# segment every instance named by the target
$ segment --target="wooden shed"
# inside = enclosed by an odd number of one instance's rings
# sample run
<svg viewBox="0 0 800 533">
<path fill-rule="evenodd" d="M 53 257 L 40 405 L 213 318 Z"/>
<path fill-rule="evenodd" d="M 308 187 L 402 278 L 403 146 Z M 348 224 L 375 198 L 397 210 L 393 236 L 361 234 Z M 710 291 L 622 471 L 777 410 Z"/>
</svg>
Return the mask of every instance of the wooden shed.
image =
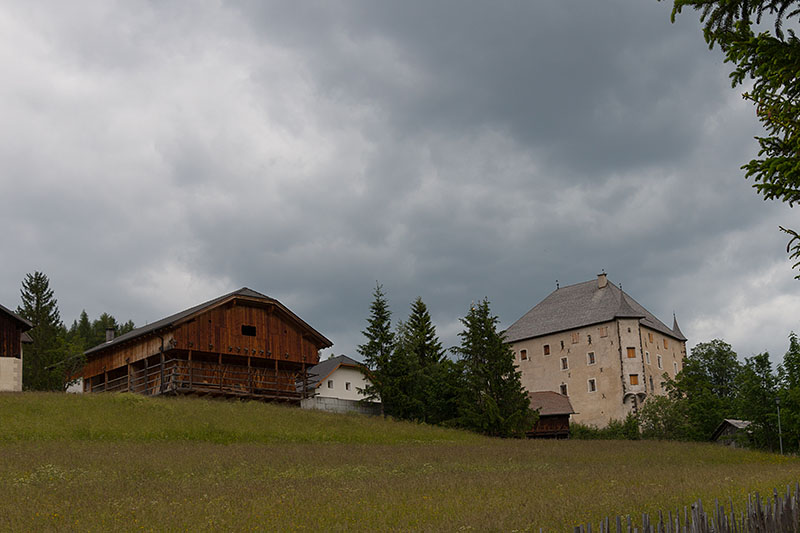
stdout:
<svg viewBox="0 0 800 533">
<path fill-rule="evenodd" d="M 86 351 L 86 364 L 82 372 L 84 392 L 127 391 L 150 395 L 165 394 L 202 394 L 299 402 L 306 394 L 305 386 L 298 388 L 295 383 L 307 381 L 307 368 L 319 363 L 319 350 L 332 346 L 331 342 L 278 301 L 248 288 L 243 288 L 132 331 Z"/>
<path fill-rule="evenodd" d="M 551 391 L 529 392 L 530 405 L 531 409 L 539 410 L 539 419 L 531 430 L 526 433 L 529 438 L 569 438 L 569 423 L 570 415 L 575 413 L 568 397 L 557 392 Z"/>
<path fill-rule="evenodd" d="M 22 391 L 23 343 L 30 343 L 31 339 L 26 332 L 32 328 L 31 323 L 0 304 L 0 391 Z"/>
<path fill-rule="evenodd" d="M 734 419 L 724 419 L 715 430 L 711 437 L 711 441 L 724 445 L 732 447 L 739 447 L 745 444 L 749 444 L 753 438 L 749 427 L 751 423 L 750 421 Z"/>
</svg>

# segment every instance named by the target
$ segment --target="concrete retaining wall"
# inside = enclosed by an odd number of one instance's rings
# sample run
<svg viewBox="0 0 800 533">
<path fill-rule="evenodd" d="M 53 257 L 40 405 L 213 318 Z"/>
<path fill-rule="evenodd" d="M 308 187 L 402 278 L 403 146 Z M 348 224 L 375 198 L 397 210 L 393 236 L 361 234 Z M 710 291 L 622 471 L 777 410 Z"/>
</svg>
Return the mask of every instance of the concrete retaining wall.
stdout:
<svg viewBox="0 0 800 533">
<path fill-rule="evenodd" d="M 330 412 L 342 413 L 353 412 L 370 415 L 381 415 L 381 403 L 373 403 L 365 405 L 358 401 L 352 400 L 345 400 L 336 398 L 316 397 L 301 400 L 301 407 L 305 409 L 315 409 Z"/>
</svg>

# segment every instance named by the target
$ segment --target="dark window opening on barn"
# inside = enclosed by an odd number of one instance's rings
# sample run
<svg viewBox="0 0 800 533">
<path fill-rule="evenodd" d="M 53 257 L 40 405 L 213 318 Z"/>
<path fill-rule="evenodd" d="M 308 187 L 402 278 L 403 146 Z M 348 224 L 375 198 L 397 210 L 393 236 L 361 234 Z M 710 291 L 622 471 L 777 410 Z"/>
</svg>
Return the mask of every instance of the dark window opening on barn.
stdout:
<svg viewBox="0 0 800 533">
<path fill-rule="evenodd" d="M 251 325 L 242 325 L 241 329 L 242 335 L 249 336 L 256 336 L 256 327 Z"/>
<path fill-rule="evenodd" d="M 524 349 L 520 351 L 520 359 L 523 360 L 527 360 L 527 350 Z"/>
<path fill-rule="evenodd" d="M 565 396 L 567 396 L 567 385 L 565 384 L 561 384 L 560 387 L 560 393 Z"/>
</svg>

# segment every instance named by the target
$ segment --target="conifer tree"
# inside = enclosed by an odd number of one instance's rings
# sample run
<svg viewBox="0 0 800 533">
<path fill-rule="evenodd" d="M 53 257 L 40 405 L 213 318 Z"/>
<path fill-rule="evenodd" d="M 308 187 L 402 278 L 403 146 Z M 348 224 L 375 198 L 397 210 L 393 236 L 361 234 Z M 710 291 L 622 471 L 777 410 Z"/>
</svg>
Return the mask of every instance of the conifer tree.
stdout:
<svg viewBox="0 0 800 533">
<path fill-rule="evenodd" d="M 373 300 L 370 306 L 370 315 L 367 328 L 362 333 L 366 339 L 365 343 L 358 346 L 357 351 L 363 357 L 363 361 L 369 371 L 369 383 L 363 391 L 367 400 L 383 399 L 386 385 L 388 363 L 394 348 L 394 336 L 391 325 L 391 312 L 381 284 L 376 282 L 376 287 L 373 293 Z"/>
<path fill-rule="evenodd" d="M 754 187 L 767 200 L 775 199 L 785 202 L 791 207 L 800 202 L 800 86 L 797 82 L 800 59 L 800 41 L 792 30 L 783 31 L 784 22 L 794 17 L 795 24 L 800 17 L 800 0 L 673 0 L 672 20 L 686 6 L 701 12 L 701 19 L 704 23 L 704 36 L 710 48 L 718 44 L 725 54 L 725 61 L 736 66 L 730 76 L 733 86 L 745 84 L 748 79 L 752 80 L 751 89 L 743 94 L 744 98 L 754 104 L 757 116 L 766 132 L 765 136 L 756 138 L 760 147 L 759 156 L 742 166 L 746 178 L 752 178 Z M 800 232 L 781 227 L 791 237 L 787 247 L 795 268 L 800 267 Z"/>
<path fill-rule="evenodd" d="M 64 328 L 61 321 L 56 299 L 45 274 L 37 271 L 32 274 L 27 274 L 22 283 L 21 295 L 22 305 L 17 308 L 18 314 L 32 323 L 33 327 L 29 333 L 34 342 L 24 350 L 23 365 L 23 385 L 26 389 L 39 390 L 63 390 L 64 376 L 62 366 L 66 351 L 65 340 L 62 334 Z"/>
<path fill-rule="evenodd" d="M 460 334 L 461 346 L 453 350 L 463 359 L 465 388 L 460 413 L 460 423 L 465 427 L 488 435 L 504 437 L 522 437 L 532 426 L 535 416 L 530 408 L 529 399 L 521 384 L 520 373 L 516 368 L 513 353 L 497 330 L 498 318 L 492 315 L 488 300 L 484 300 L 471 307 L 470 311 L 461 321 L 465 329 Z"/>
</svg>

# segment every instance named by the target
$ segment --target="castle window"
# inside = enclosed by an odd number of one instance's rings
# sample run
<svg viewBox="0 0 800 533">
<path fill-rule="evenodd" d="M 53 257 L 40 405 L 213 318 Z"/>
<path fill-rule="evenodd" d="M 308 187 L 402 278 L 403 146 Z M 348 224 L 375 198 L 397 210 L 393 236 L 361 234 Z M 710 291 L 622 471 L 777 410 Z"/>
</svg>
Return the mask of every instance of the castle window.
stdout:
<svg viewBox="0 0 800 533">
<path fill-rule="evenodd" d="M 333 380 L 328 380 L 327 383 L 327 388 L 332 389 L 333 387 Z"/>
<path fill-rule="evenodd" d="M 600 335 L 601 338 L 604 338 L 608 336 L 608 328 L 607 326 L 603 326 L 598 328 Z"/>
<path fill-rule="evenodd" d="M 546 355 L 550 355 L 550 348 L 549 344 L 545 344 L 543 347 L 543 354 Z"/>
<path fill-rule="evenodd" d="M 580 336 L 579 332 L 573 332 L 571 335 L 572 340 L 572 344 L 577 344 L 579 341 L 579 336 Z"/>
<path fill-rule="evenodd" d="M 667 349 L 668 347 L 668 339 L 664 338 L 663 341 L 664 349 Z"/>
<path fill-rule="evenodd" d="M 587 335 L 587 341 L 589 345 L 590 343 L 591 345 L 592 341 L 591 335 Z"/>
<path fill-rule="evenodd" d="M 256 336 L 256 326 L 248 325 L 242 325 L 241 327 L 241 331 L 242 335 L 247 336 Z"/>
<path fill-rule="evenodd" d="M 635 347 L 627 347 L 627 357 L 630 358 L 636 358 L 636 351 Z"/>
<path fill-rule="evenodd" d="M 650 343 L 653 343 L 653 334 L 652 332 L 648 332 L 648 339 Z"/>
<path fill-rule="evenodd" d="M 657 355 L 657 365 L 659 369 L 661 369 L 663 368 L 662 363 L 662 357 L 661 355 Z"/>
<path fill-rule="evenodd" d="M 673 362 L 674 370 L 674 374 L 677 375 L 678 371 L 678 366 L 677 362 Z"/>
<path fill-rule="evenodd" d="M 654 392 L 654 385 L 653 378 L 651 375 L 649 378 L 650 388 L 651 392 Z"/>
<path fill-rule="evenodd" d="M 566 357 L 562 357 L 561 360 L 561 370 L 568 370 L 568 358 Z"/>
<path fill-rule="evenodd" d="M 520 351 L 520 359 L 523 360 L 527 360 L 527 350 L 524 349 Z"/>
<path fill-rule="evenodd" d="M 565 344 L 564 346 L 564 341 L 562 341 L 564 340 L 560 341 L 561 350 L 564 350 Z"/>
<path fill-rule="evenodd" d="M 637 374 L 630 374 L 629 377 L 631 386 L 640 384 L 639 383 L 639 375 Z"/>
<path fill-rule="evenodd" d="M 650 356 L 649 351 L 645 351 L 645 356 L 646 362 L 648 365 L 651 364 Z"/>
<path fill-rule="evenodd" d="M 565 384 L 561 384 L 560 387 L 560 393 L 565 396 L 567 396 L 567 385 Z"/>
<path fill-rule="evenodd" d="M 596 361 L 595 360 L 595 353 L 593 352 L 588 352 L 587 355 L 587 365 L 594 365 Z"/>
<path fill-rule="evenodd" d="M 349 391 L 351 388 L 351 384 L 350 382 L 346 382 L 345 385 L 345 389 Z"/>
<path fill-rule="evenodd" d="M 588 392 L 591 393 L 596 392 L 596 379 L 592 378 L 588 380 Z"/>
</svg>

